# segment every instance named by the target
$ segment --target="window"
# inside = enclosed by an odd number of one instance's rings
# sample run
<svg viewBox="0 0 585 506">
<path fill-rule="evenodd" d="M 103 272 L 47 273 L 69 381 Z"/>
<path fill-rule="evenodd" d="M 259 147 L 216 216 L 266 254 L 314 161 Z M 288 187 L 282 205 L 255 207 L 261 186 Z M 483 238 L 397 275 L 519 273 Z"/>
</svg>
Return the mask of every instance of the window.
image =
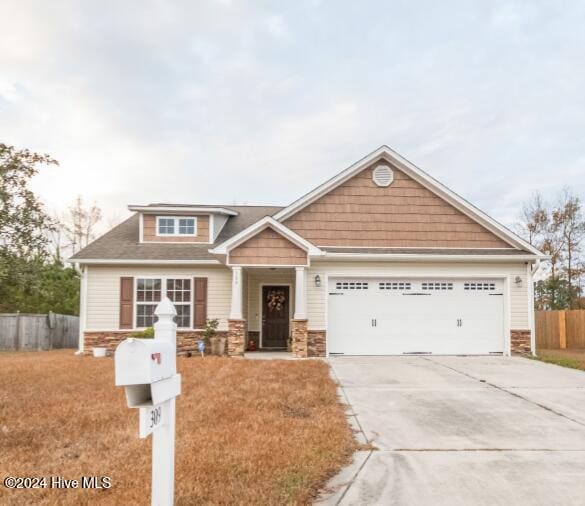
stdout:
<svg viewBox="0 0 585 506">
<path fill-rule="evenodd" d="M 183 218 L 179 217 L 159 217 L 157 219 L 157 235 L 167 235 L 175 236 L 190 235 L 192 236 L 197 235 L 197 219 L 194 217 L 187 217 Z"/>
<path fill-rule="evenodd" d="M 136 328 L 143 328 L 150 327 L 155 323 L 154 311 L 156 307 L 165 295 L 174 303 L 177 313 L 175 321 L 180 328 L 191 328 L 191 279 L 171 278 L 164 279 L 136 278 Z"/>
<path fill-rule="evenodd" d="M 367 290 L 368 288 L 368 283 L 366 282 L 337 282 L 336 285 L 336 289 L 341 290 Z"/>
<path fill-rule="evenodd" d="M 150 327 L 153 325 L 154 317 L 154 311 L 158 303 L 161 299 L 161 279 L 137 279 L 136 286 L 136 298 L 137 304 L 136 309 L 136 327 L 141 328 Z"/>
<path fill-rule="evenodd" d="M 179 222 L 179 235 L 195 235 L 195 218 L 182 218 L 178 220 Z"/>
<path fill-rule="evenodd" d="M 468 282 L 464 284 L 464 290 L 473 291 L 495 291 L 495 283 L 491 282 Z"/>
<path fill-rule="evenodd" d="M 177 315 L 175 320 L 178 326 L 187 328 L 191 327 L 191 279 L 167 279 L 166 284 L 166 294 L 169 299 L 174 302 L 177 311 Z"/>
<path fill-rule="evenodd" d="M 453 288 L 453 283 L 449 282 L 423 282 L 421 286 L 422 290 L 452 290 Z"/>
<path fill-rule="evenodd" d="M 411 290 L 411 283 L 409 282 L 380 282 L 379 285 L 379 289 L 382 290 Z"/>
<path fill-rule="evenodd" d="M 175 235 L 175 220 L 172 218 L 158 218 L 158 235 Z"/>
</svg>

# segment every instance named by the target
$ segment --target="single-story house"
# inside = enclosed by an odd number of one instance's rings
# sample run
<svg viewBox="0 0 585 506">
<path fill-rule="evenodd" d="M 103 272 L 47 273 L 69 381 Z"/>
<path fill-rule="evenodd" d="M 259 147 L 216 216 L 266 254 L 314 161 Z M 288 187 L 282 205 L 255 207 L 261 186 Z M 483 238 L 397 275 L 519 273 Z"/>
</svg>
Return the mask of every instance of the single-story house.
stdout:
<svg viewBox="0 0 585 506">
<path fill-rule="evenodd" d="M 228 337 L 228 355 L 241 356 L 253 340 L 258 349 L 285 349 L 290 343 L 296 357 L 347 355 L 458 354 L 504 354 L 534 352 L 533 272 L 545 255 L 388 147 L 382 146 L 286 207 L 180 204 L 129 205 L 134 214 L 71 258 L 82 268 L 80 349 L 104 345 L 112 348 L 129 334 L 152 325 L 155 306 L 166 295 L 177 306 L 178 351 L 192 350 L 208 319 L 219 319 L 219 333 Z"/>
</svg>

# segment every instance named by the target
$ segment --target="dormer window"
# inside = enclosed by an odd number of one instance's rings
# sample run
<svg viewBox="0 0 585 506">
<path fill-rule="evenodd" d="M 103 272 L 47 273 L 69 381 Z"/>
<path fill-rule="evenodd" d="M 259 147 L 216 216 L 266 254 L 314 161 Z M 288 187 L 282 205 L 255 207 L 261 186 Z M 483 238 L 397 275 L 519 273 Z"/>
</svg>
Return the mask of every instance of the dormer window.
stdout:
<svg viewBox="0 0 585 506">
<path fill-rule="evenodd" d="M 156 228 L 158 236 L 197 236 L 197 218 L 193 217 L 177 217 L 157 216 L 157 226 Z"/>
</svg>

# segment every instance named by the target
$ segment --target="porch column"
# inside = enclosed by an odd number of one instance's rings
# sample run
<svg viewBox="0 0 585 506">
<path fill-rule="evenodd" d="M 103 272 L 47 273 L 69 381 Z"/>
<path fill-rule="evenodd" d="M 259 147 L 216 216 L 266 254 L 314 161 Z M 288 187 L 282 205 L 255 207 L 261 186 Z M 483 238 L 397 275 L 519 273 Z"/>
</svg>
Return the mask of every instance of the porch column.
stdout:
<svg viewBox="0 0 585 506">
<path fill-rule="evenodd" d="M 297 358 L 304 358 L 308 357 L 308 325 L 306 307 L 306 269 L 303 267 L 296 267 L 295 302 L 295 311 L 291 330 L 293 356 Z"/>
<path fill-rule="evenodd" d="M 245 347 L 246 322 L 243 318 L 242 306 L 243 294 L 242 266 L 234 266 L 232 269 L 232 288 L 231 309 L 228 324 L 228 356 L 243 356 Z"/>
<path fill-rule="evenodd" d="M 242 306 L 242 294 L 243 290 L 242 275 L 242 267 L 238 266 L 234 266 L 232 269 L 232 287 L 231 306 L 230 319 L 243 319 Z"/>
<path fill-rule="evenodd" d="M 306 309 L 306 282 L 305 267 L 296 267 L 295 301 L 295 307 L 294 320 L 302 320 L 307 318 Z"/>
</svg>

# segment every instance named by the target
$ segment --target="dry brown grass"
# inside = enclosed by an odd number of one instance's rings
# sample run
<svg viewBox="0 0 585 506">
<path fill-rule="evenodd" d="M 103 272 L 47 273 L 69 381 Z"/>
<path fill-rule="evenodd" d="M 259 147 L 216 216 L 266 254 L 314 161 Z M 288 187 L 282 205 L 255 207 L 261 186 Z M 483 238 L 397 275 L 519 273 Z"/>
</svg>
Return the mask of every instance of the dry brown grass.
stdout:
<svg viewBox="0 0 585 506">
<path fill-rule="evenodd" d="M 356 446 L 326 364 L 320 361 L 255 361 L 218 358 L 180 358 L 178 367 L 183 376 L 183 393 L 177 402 L 176 504 L 300 504 L 310 502 L 321 486 L 348 461 Z M 113 360 L 76 357 L 68 350 L 36 353 L 0 353 L 0 481 L 6 476 L 60 476 L 70 479 L 86 475 L 111 476 L 113 487 L 108 490 L 7 490 L 0 484 L 0 504 L 150 504 L 151 441 L 138 439 L 138 413 L 126 407 L 123 389 L 114 387 Z"/>
</svg>

